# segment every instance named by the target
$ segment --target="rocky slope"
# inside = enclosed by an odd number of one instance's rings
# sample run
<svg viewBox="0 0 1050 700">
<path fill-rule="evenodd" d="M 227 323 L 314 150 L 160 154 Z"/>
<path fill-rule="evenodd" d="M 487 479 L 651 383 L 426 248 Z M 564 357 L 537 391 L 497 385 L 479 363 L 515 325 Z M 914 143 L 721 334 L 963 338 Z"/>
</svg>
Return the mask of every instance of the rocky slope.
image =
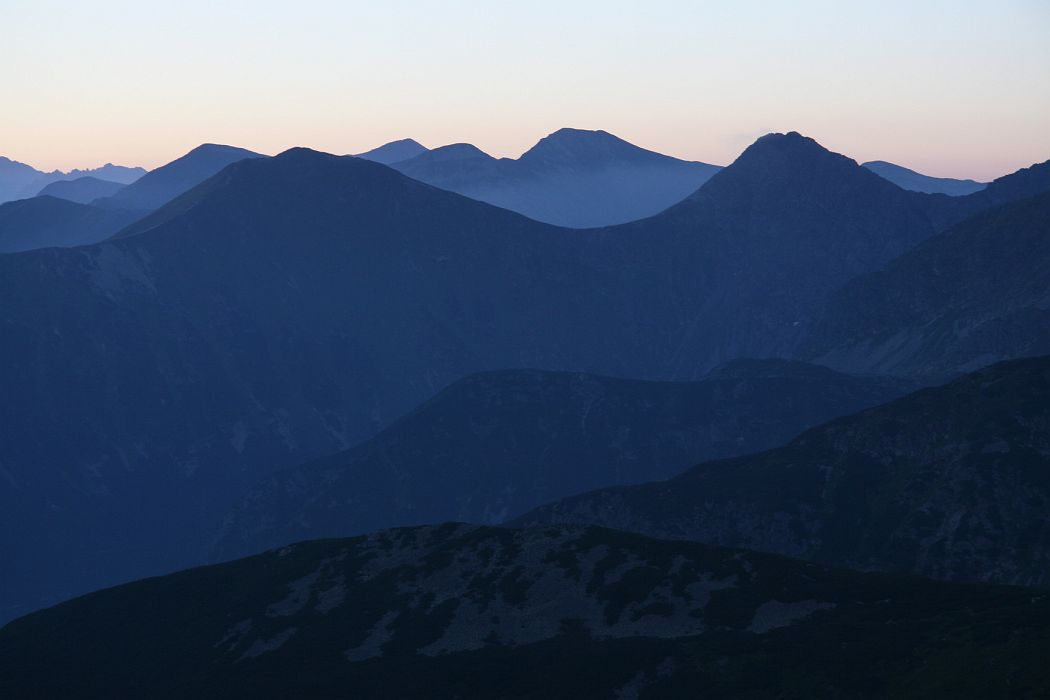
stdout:
<svg viewBox="0 0 1050 700">
<path fill-rule="evenodd" d="M 1004 359 L 1050 353 L 1050 193 L 985 211 L 908 252 L 878 272 L 856 278 L 835 294 L 800 352 L 802 357 L 848 371 L 924 375 L 942 375 L 973 369 Z"/>
<path fill-rule="evenodd" d="M 1050 428 L 1050 357 L 1003 363 L 807 431 L 786 446 L 751 456 L 702 464 L 671 480 L 630 487 L 604 489 L 551 504 L 524 516 L 518 523 L 591 523 L 659 536 L 765 550 L 848 568 L 917 574 L 941 579 L 986 581 L 1046 586 L 1050 580 Z"/>
<path fill-rule="evenodd" d="M 440 687 L 443 697 L 575 698 L 580 697 L 692 698 L 701 687 L 705 697 L 1034 697 L 1050 689 L 1045 657 L 1050 651 L 1050 600 L 1045 593 L 1022 589 L 937 583 L 846 572 L 767 555 L 681 542 L 666 542 L 595 528 L 551 527 L 516 531 L 450 524 L 381 532 L 355 539 L 307 542 L 227 564 L 187 571 L 99 592 L 29 616 L 0 628 L 0 694 L 23 699 L 65 697 L 237 698 L 430 697 Z"/>
</svg>

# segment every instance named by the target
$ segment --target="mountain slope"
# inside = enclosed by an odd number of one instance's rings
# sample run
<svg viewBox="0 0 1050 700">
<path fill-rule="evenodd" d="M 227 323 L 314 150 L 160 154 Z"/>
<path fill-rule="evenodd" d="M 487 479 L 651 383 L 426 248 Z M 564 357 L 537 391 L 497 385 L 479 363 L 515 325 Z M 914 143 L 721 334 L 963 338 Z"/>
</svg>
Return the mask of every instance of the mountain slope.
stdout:
<svg viewBox="0 0 1050 700">
<path fill-rule="evenodd" d="M 551 504 L 523 517 L 518 523 L 592 523 L 659 536 L 754 548 L 849 568 L 910 573 L 950 580 L 977 580 L 1045 586 L 1050 583 L 1050 527 L 1045 516 L 1050 503 L 1050 357 L 1004 363 L 811 430 L 784 447 L 752 456 L 702 464 L 669 481 L 597 491 Z"/>
<path fill-rule="evenodd" d="M 0 204 L 0 253 L 18 252 L 50 247 L 67 247 L 94 243 L 105 239 L 139 217 L 142 213 L 119 210 L 107 210 L 50 196 L 39 196 Z"/>
<path fill-rule="evenodd" d="M 496 159 L 467 144 L 459 144 L 434 150 L 392 166 L 415 179 L 517 212 L 539 221 L 576 228 L 583 228 L 622 223 L 653 215 L 691 194 L 720 168 L 708 164 L 683 161 L 642 149 L 603 131 L 561 129 L 543 139 L 518 159 Z"/>
<path fill-rule="evenodd" d="M 0 257 L 0 417 L 8 439 L 0 442 L 0 500 L 1 553 L 11 565 L 0 569 L 6 615 L 99 586 L 199 562 L 205 540 L 242 489 L 269 472 L 352 447 L 457 379 L 473 373 L 517 367 L 663 380 L 695 380 L 730 358 L 783 356 L 794 350 L 830 294 L 853 276 L 875 270 L 932 232 L 908 193 L 795 133 L 761 139 L 684 203 L 648 220 L 606 229 L 570 232 L 427 185 L 374 162 L 295 149 L 277 157 L 242 159 L 104 243 L 74 250 L 42 250 Z"/>
<path fill-rule="evenodd" d="M 387 143 L 369 151 L 357 155 L 357 157 L 388 165 L 415 157 L 430 150 L 410 138 Z"/>
<path fill-rule="evenodd" d="M 65 180 L 53 182 L 41 189 L 37 196 L 51 196 L 83 204 L 88 204 L 94 200 L 103 197 L 108 197 L 125 186 L 123 184 L 90 176 L 85 176 L 72 180 Z"/>
<path fill-rule="evenodd" d="M 953 196 L 972 194 L 985 188 L 986 184 L 967 179 L 942 178 L 925 175 L 904 167 L 884 161 L 872 161 L 861 164 L 862 166 L 906 190 L 934 194 L 938 193 Z"/>
<path fill-rule="evenodd" d="M 363 538 L 308 542 L 232 563 L 192 570 L 99 592 L 21 619 L 0 629 L 0 692 L 9 697 L 150 698 L 431 697 L 437 687 L 447 697 L 694 697 L 699 686 L 707 697 L 997 697 L 1009 692 L 1036 697 L 1050 687 L 1044 656 L 1050 651 L 1050 600 L 1025 589 L 938 583 L 837 571 L 778 557 L 682 542 L 663 542 L 602 529 L 550 528 L 519 531 L 450 525 L 380 532 Z"/>
<path fill-rule="evenodd" d="M 800 355 L 848 371 L 932 375 L 970 369 L 1008 358 L 1050 353 L 1050 193 L 982 212 L 899 257 L 882 270 L 853 280 L 834 296 Z"/>
<path fill-rule="evenodd" d="M 942 231 L 972 216 L 989 209 L 1036 196 L 1050 191 L 1050 159 L 991 181 L 983 190 L 964 196 L 928 195 L 918 200 L 937 230 Z"/>
<path fill-rule="evenodd" d="M 257 153 L 230 146 L 204 143 L 177 159 L 148 173 L 110 197 L 102 198 L 93 203 L 104 208 L 146 211 L 154 210 L 216 174 L 228 165 L 244 159 L 265 157 Z"/>
<path fill-rule="evenodd" d="M 636 483 L 670 476 L 699 461 L 748 453 L 782 444 L 806 428 L 903 394 L 900 382 L 843 375 L 818 367 L 780 361 L 739 361 L 722 368 L 699 383 L 645 382 L 587 375 L 530 371 L 504 371 L 472 376 L 459 381 L 369 441 L 349 450 L 275 475 L 254 487 L 227 519 L 213 556 L 229 558 L 304 539 L 354 535 L 381 528 L 453 520 L 494 524 L 554 499 L 607 485 Z"/>
</svg>

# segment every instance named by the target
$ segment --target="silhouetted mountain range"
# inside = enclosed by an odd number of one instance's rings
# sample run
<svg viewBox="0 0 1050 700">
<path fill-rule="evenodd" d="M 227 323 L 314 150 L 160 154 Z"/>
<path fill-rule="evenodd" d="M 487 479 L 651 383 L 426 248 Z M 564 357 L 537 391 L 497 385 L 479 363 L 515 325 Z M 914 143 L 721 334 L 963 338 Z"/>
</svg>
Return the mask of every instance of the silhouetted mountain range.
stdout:
<svg viewBox="0 0 1050 700">
<path fill-rule="evenodd" d="M 734 361 L 696 383 L 645 382 L 587 375 L 530 371 L 505 371 L 475 375 L 459 381 L 370 440 L 350 450 L 272 476 L 254 488 L 227 519 L 212 557 L 230 558 L 305 539 L 354 535 L 386 527 L 432 523 L 450 520 L 494 524 L 552 500 L 607 485 L 637 483 L 671 476 L 701 460 L 739 455 L 781 445 L 807 427 L 903 395 L 906 386 L 886 379 L 850 377 L 819 367 L 776 360 Z"/>
<path fill-rule="evenodd" d="M 42 189 L 37 196 L 51 196 L 83 204 L 88 204 L 94 200 L 103 197 L 108 197 L 124 187 L 123 184 L 90 176 L 86 176 L 71 180 L 65 180 L 53 182 Z"/>
<path fill-rule="evenodd" d="M 544 138 L 518 159 L 496 159 L 469 144 L 456 144 L 435 149 L 392 166 L 415 179 L 517 212 L 539 221 L 570 227 L 583 228 L 622 223 L 654 215 L 692 193 L 718 170 L 717 166 L 680 160 L 637 147 L 604 131 L 562 129 Z"/>
<path fill-rule="evenodd" d="M 883 161 L 871 161 L 863 164 L 864 167 L 907 190 L 933 194 L 938 193 L 953 196 L 972 194 L 985 188 L 987 184 L 968 179 L 940 178 L 922 174 L 910 169 L 891 163 Z"/>
<path fill-rule="evenodd" d="M 357 154 L 357 157 L 388 165 L 415 157 L 430 150 L 410 138 L 391 142 L 361 154 Z"/>
<path fill-rule="evenodd" d="M 49 247 L 65 247 L 89 244 L 106 239 L 116 231 L 138 218 L 142 213 L 119 210 L 107 210 L 50 196 L 40 196 L 0 204 L 0 253 L 9 253 Z"/>
<path fill-rule="evenodd" d="M 998 582 L 1045 586 L 1050 582 L 1050 472 L 1046 469 L 1050 445 L 1050 357 L 1000 363 L 940 387 L 930 388 L 808 431 L 786 446 L 751 456 L 702 464 L 671 480 L 643 485 L 604 489 L 551 504 L 521 518 L 517 524 L 590 523 L 664 537 L 751 548 L 857 569 L 917 574 L 942 579 Z"/>
<path fill-rule="evenodd" d="M 97 586 L 198 563 L 219 519 L 247 486 L 275 470 L 348 449 L 465 375 L 517 367 L 663 380 L 696 380 L 727 359 L 794 354 L 833 293 L 857 275 L 874 271 L 934 233 L 927 204 L 958 199 L 907 192 L 797 134 L 765 136 L 680 205 L 647 220 L 588 232 L 556 228 L 422 183 L 366 160 L 294 149 L 276 157 L 242 159 L 104 243 L 74 250 L 50 249 L 0 256 L 0 416 L 6 436 L 0 443 L 0 551 L 8 565 L 0 569 L 5 617 Z M 146 178 L 163 175 L 163 167 L 130 187 L 156 191 Z"/>
<path fill-rule="evenodd" d="M 98 168 L 83 170 L 73 170 L 67 173 L 59 171 L 43 172 L 25 164 L 0 156 L 0 204 L 9 201 L 34 197 L 45 187 L 54 182 L 73 180 L 89 176 L 104 180 L 126 184 L 133 182 L 147 172 L 143 168 L 119 166 L 109 163 Z"/>
<path fill-rule="evenodd" d="M 1050 684 L 1045 657 L 1050 644 L 1050 602 L 1044 592 L 1016 588 L 952 584 L 834 570 L 779 557 L 683 542 L 665 542 L 598 528 L 551 527 L 518 531 L 451 524 L 380 532 L 363 538 L 303 543 L 231 563 L 196 569 L 99 592 L 23 618 L 0 629 L 0 693 L 13 698 L 396 698 L 429 697 L 492 698 L 671 697 L 766 698 L 998 697 L 1005 686 L 1022 698 Z"/>
<path fill-rule="evenodd" d="M 229 164 L 243 159 L 265 157 L 260 154 L 244 149 L 224 145 L 204 144 L 195 148 L 185 155 L 152 171 L 113 195 L 97 200 L 95 204 L 102 207 L 142 211 L 149 211 L 159 207 L 216 174 Z"/>
</svg>

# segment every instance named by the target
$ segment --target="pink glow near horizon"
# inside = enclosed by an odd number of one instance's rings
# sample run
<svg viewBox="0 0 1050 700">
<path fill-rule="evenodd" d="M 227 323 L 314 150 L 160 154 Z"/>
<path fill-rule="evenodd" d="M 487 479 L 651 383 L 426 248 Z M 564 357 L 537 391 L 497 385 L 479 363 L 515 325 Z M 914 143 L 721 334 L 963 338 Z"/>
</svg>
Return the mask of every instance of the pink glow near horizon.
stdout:
<svg viewBox="0 0 1050 700">
<path fill-rule="evenodd" d="M 746 1 L 727 6 L 713 2 L 537 2 L 524 6 L 479 6 L 469 2 L 305 3 L 188 0 L 166 7 L 127 0 L 102 0 L 87 5 L 9 0 L 4 11 L 6 38 L 0 70 L 5 97 L 0 116 L 0 154 L 44 170 L 95 167 L 107 161 L 156 168 L 203 142 L 223 142 L 271 154 L 299 144 L 338 154 L 360 152 L 394 139 L 412 137 L 430 147 L 466 140 L 497 156 L 517 156 L 546 134 L 564 126 L 607 130 L 638 145 L 682 158 L 727 165 L 760 134 L 796 130 L 855 160 L 888 160 L 930 175 L 988 180 L 1050 157 L 1050 3 L 1034 0 L 1002 2 L 840 3 L 818 0 L 789 4 Z"/>
</svg>

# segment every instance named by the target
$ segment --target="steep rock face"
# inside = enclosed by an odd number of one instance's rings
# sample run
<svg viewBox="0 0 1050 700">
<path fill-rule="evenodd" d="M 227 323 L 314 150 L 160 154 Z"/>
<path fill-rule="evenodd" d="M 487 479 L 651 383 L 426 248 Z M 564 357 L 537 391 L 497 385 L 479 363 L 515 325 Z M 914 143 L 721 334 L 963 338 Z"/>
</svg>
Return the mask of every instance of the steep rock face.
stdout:
<svg viewBox="0 0 1050 700">
<path fill-rule="evenodd" d="M 863 164 L 864 167 L 893 183 L 907 190 L 931 194 L 943 194 L 951 196 L 958 196 L 970 194 L 984 189 L 987 185 L 970 179 L 943 178 L 928 176 L 898 165 L 883 161 L 871 161 Z"/>
<path fill-rule="evenodd" d="M 395 168 L 415 179 L 520 213 L 538 221 L 575 228 L 585 228 L 623 223 L 654 215 L 688 196 L 720 169 L 704 163 L 683 161 L 637 147 L 604 131 L 562 129 L 541 140 L 518 159 L 496 159 L 468 144 L 456 144 L 436 149 L 412 159 L 393 164 Z"/>
<path fill-rule="evenodd" d="M 941 375 L 968 370 L 1009 358 L 1050 353 L 1050 194 L 1044 194 L 981 213 L 898 258 L 880 271 L 854 279 L 834 296 L 799 355 L 847 371 L 929 375 Z"/>
<path fill-rule="evenodd" d="M 753 548 L 851 568 L 918 574 L 941 579 L 990 581 L 1044 586 L 1050 583 L 1050 525 L 1046 517 L 1050 503 L 1050 357 L 1004 363 L 808 431 L 786 446 L 756 455 L 700 465 L 671 480 L 632 487 L 605 489 L 551 504 L 524 516 L 518 523 L 594 523 L 658 536 Z"/>
<path fill-rule="evenodd" d="M 966 586 L 844 572 L 772 556 L 682 542 L 665 542 L 597 528 L 548 527 L 516 531 L 451 524 L 381 532 L 357 539 L 307 542 L 223 565 L 196 569 L 99 592 L 23 618 L 0 629 L 0 691 L 11 697 L 320 697 L 418 697 L 442 688 L 445 695 L 467 697 L 687 697 L 703 686 L 706 696 L 880 697 L 917 692 L 928 696 L 989 697 L 1009 689 L 1039 694 L 1050 682 L 1043 659 L 1050 645 L 1050 601 L 1028 590 L 985 586 Z"/>
<path fill-rule="evenodd" d="M 893 398 L 906 392 L 901 382 L 842 375 L 820 367 L 782 361 L 731 362 L 697 383 L 646 382 L 577 374 L 530 371 L 505 371 L 474 375 L 456 383 L 372 439 L 352 449 L 271 476 L 255 487 L 226 518 L 212 556 L 229 558 L 304 539 L 354 535 L 381 528 L 453 520 L 495 524 L 551 500 L 603 486 L 635 483 L 669 477 L 699 461 L 748 453 L 782 444 L 810 426 Z"/>
</svg>

